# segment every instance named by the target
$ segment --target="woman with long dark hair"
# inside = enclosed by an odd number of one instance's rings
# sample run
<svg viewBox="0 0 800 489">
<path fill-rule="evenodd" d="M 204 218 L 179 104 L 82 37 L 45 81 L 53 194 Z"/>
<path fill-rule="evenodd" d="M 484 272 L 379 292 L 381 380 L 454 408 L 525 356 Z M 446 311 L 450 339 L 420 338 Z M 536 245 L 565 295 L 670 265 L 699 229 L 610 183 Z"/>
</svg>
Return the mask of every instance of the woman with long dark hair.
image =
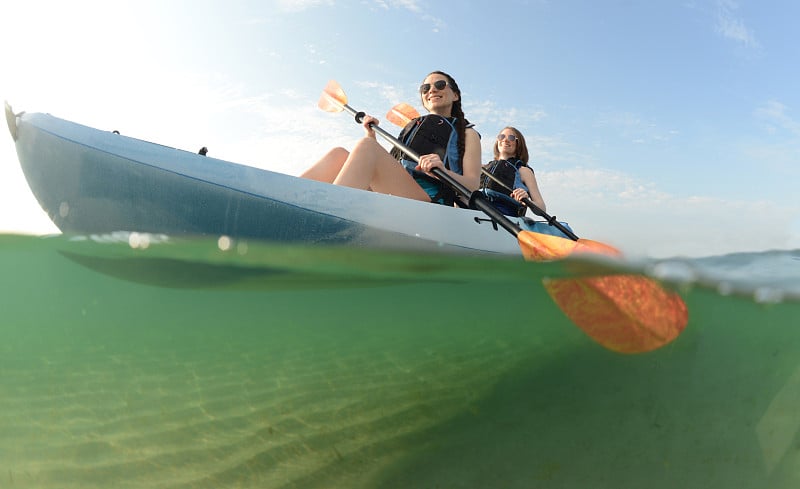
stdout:
<svg viewBox="0 0 800 489">
<path fill-rule="evenodd" d="M 367 114 L 362 121 L 367 135 L 357 143 L 350 152 L 338 146 L 330 151 L 301 175 L 302 177 L 355 188 L 366 189 L 413 199 L 451 205 L 455 202 L 453 193 L 430 172 L 435 168 L 439 168 L 469 189 L 476 190 L 479 185 L 481 166 L 480 136 L 465 118 L 462 108 L 461 92 L 453 77 L 441 71 L 434 71 L 426 77 L 420 87 L 420 95 L 422 103 L 429 113 L 416 119 L 406 127 L 400 137 L 401 141 L 421 155 L 419 163 L 412 162 L 399 151 L 388 152 L 377 142 L 375 132 L 370 125 L 379 123 L 378 119 Z"/>
</svg>

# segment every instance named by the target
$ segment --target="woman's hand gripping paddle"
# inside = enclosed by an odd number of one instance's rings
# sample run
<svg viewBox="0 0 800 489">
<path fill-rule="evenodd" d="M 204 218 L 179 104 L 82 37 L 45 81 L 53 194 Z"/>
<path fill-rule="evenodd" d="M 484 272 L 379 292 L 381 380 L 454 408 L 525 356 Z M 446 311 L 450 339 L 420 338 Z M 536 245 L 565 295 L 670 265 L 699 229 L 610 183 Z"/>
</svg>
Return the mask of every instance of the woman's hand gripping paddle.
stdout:
<svg viewBox="0 0 800 489">
<path fill-rule="evenodd" d="M 609 275 L 596 277 L 556 279 L 545 281 L 545 288 L 556 303 L 568 317 L 590 337 L 609 350 L 624 353 L 642 353 L 662 347 L 676 338 L 685 327 L 688 320 L 688 311 L 680 296 L 664 289 L 655 280 L 639 275 Z M 470 199 L 470 204 L 483 212 L 517 238 L 523 255 L 527 260 L 536 261 L 554 260 L 578 253 L 591 253 L 615 256 L 621 254 L 615 248 L 596 241 L 564 238 L 525 231 L 497 210 L 478 192 L 472 192 L 437 167 L 433 173 L 457 192 Z M 365 114 L 355 110 L 347 104 L 347 97 L 337 82 L 331 80 L 325 88 L 318 104 L 321 109 L 330 112 L 349 111 L 360 124 Z M 414 161 L 419 161 L 419 155 L 378 126 L 372 126 L 375 131 Z M 400 104 L 392 109 L 387 116 L 389 120 L 403 126 L 414 117 L 407 117 L 409 108 L 416 113 L 408 104 Z"/>
</svg>

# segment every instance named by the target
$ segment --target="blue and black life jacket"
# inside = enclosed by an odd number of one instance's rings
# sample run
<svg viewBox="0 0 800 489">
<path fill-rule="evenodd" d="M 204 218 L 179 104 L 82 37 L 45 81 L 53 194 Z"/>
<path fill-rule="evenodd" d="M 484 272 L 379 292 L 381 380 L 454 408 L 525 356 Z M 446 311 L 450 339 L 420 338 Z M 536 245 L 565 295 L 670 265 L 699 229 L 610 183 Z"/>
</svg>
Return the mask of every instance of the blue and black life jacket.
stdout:
<svg viewBox="0 0 800 489">
<path fill-rule="evenodd" d="M 398 137 L 400 141 L 420 155 L 431 154 L 438 154 L 446 168 L 459 174 L 463 174 L 458 145 L 458 136 L 455 126 L 456 119 L 444 117 L 434 114 L 429 114 L 411 120 L 401 132 Z M 453 205 L 456 197 L 455 192 L 436 178 L 414 169 L 418 165 L 399 149 L 393 148 L 390 153 L 400 161 L 415 180 L 431 197 L 432 202 L 448 205 Z"/>
<path fill-rule="evenodd" d="M 505 215 L 516 216 L 523 216 L 526 209 L 524 205 L 511 197 L 511 190 L 521 188 L 529 192 L 529 190 L 522 180 L 519 169 L 524 166 L 524 162 L 516 157 L 508 160 L 493 160 L 483 167 L 480 189 L 492 204 Z M 491 177 L 485 174 L 490 173 Z"/>
</svg>

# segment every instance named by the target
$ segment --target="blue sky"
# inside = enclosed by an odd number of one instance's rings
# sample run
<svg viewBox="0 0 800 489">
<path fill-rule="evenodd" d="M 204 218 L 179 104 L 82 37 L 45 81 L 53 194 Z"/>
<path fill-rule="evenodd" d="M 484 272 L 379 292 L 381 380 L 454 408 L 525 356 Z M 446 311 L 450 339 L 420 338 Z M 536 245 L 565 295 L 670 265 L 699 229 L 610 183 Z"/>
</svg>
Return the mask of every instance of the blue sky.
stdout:
<svg viewBox="0 0 800 489">
<path fill-rule="evenodd" d="M 540 187 L 550 213 L 570 223 L 579 235 L 611 243 L 630 253 L 657 257 L 800 248 L 800 147 L 799 34 L 800 2 L 758 2 L 754 0 L 425 2 L 416 0 L 300 1 L 106 1 L 45 2 L 36 0 L 0 6 L 4 19 L 0 95 L 18 111 L 47 112 L 63 118 L 192 151 L 207 145 L 210 156 L 296 175 L 334 145 L 350 146 L 362 133 L 349 116 L 327 114 L 315 106 L 328 79 L 339 80 L 353 107 L 381 117 L 395 104 L 406 101 L 421 110 L 416 88 L 427 73 L 439 68 L 453 75 L 462 89 L 465 114 L 483 136 L 484 160 L 490 160 L 493 136 L 505 125 L 515 125 L 526 135 Z M 30 194 L 18 165 L 11 140 L 3 128 L 0 141 L 0 232 L 49 233 L 56 231 Z"/>
</svg>

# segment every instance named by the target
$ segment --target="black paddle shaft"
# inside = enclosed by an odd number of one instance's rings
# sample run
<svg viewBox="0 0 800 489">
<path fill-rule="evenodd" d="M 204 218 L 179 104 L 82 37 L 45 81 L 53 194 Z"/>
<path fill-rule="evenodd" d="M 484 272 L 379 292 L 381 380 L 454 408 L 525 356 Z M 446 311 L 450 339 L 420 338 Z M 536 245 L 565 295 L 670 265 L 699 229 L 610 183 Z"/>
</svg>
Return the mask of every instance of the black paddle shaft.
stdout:
<svg viewBox="0 0 800 489">
<path fill-rule="evenodd" d="M 548 215 L 545 211 L 539 208 L 530 198 L 526 197 L 522 199 L 523 203 L 537 215 L 546 219 L 548 224 L 555 227 L 571 239 L 575 241 L 579 239 L 574 233 L 557 221 L 556 217 Z M 514 192 L 512 189 L 489 172 L 482 168 L 482 173 L 501 186 L 510 192 Z"/>
</svg>

